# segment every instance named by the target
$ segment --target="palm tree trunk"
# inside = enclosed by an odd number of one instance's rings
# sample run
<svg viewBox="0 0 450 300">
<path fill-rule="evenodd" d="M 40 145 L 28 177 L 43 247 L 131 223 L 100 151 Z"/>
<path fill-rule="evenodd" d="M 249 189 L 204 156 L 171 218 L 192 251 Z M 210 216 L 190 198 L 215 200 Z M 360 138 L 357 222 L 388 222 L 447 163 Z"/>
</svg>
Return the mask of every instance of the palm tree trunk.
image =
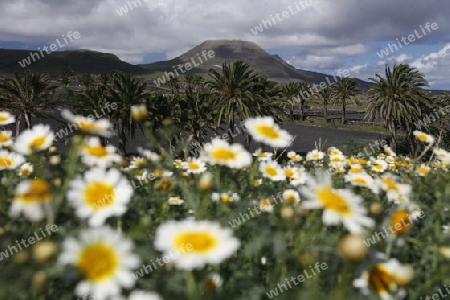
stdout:
<svg viewBox="0 0 450 300">
<path fill-rule="evenodd" d="M 119 139 L 118 144 L 118 151 L 121 156 L 125 156 L 126 154 L 126 148 L 127 140 L 126 135 L 125 128 L 121 122 L 119 122 L 119 126 L 118 135 Z"/>
<path fill-rule="evenodd" d="M 23 115 L 24 114 L 25 123 L 28 129 L 31 128 L 31 124 L 30 119 L 28 112 L 24 111 Z"/>
<path fill-rule="evenodd" d="M 249 151 L 250 147 L 250 144 L 252 140 L 251 135 L 250 135 L 247 133 L 245 133 L 245 139 L 244 146 L 247 151 Z"/>
<path fill-rule="evenodd" d="M 18 117 L 17 115 L 15 126 L 15 132 L 16 130 L 15 136 L 17 137 L 20 133 L 20 127 L 22 115 L 22 113 L 20 113 Z"/>
<path fill-rule="evenodd" d="M 396 124 L 395 122 L 391 122 L 390 124 L 391 130 L 391 141 L 390 146 L 392 150 L 392 151 L 396 152 L 397 151 L 396 148 L 397 144 L 396 139 Z"/>
<path fill-rule="evenodd" d="M 345 124 L 346 122 L 346 106 L 345 99 L 343 99 L 342 102 L 343 115 L 342 116 L 342 124 Z"/>
<path fill-rule="evenodd" d="M 327 105 L 324 105 L 324 109 L 323 118 L 326 123 L 328 118 L 327 115 Z"/>
</svg>

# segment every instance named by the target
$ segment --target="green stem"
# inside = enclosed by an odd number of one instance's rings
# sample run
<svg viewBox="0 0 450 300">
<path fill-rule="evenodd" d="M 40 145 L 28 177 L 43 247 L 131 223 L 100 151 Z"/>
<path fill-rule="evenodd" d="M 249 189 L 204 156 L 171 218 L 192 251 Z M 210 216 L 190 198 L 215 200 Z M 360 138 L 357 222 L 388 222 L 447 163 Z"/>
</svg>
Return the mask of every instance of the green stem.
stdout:
<svg viewBox="0 0 450 300">
<path fill-rule="evenodd" d="M 72 146 L 69 151 L 67 161 L 67 167 L 65 171 L 66 175 L 64 179 L 63 178 L 63 183 L 57 194 L 54 199 L 53 204 L 54 209 L 53 212 L 47 219 L 48 224 L 54 224 L 56 217 L 58 211 L 60 206 L 64 199 L 70 183 L 75 176 L 77 171 L 79 149 L 83 141 L 83 137 L 78 135 L 73 137 L 72 142 Z"/>
</svg>

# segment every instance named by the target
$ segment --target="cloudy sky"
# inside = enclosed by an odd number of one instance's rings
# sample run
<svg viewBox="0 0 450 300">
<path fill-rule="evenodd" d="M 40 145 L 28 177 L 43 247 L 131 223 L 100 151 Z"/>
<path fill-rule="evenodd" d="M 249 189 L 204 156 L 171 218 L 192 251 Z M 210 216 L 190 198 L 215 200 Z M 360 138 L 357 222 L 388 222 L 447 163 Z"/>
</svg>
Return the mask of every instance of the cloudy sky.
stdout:
<svg viewBox="0 0 450 300">
<path fill-rule="evenodd" d="M 59 38 L 63 45 L 62 35 L 76 31 L 80 32 L 80 38 L 69 43 L 61 50 L 81 48 L 113 53 L 123 60 L 135 64 L 171 59 L 208 39 L 235 39 L 255 42 L 271 54 L 277 54 L 297 68 L 331 74 L 344 69 L 349 70 L 351 77 L 357 77 L 364 80 L 384 71 L 384 63 L 408 63 L 422 71 L 434 89 L 450 89 L 450 0 L 221 0 L 46 0 L 0 0 L 0 48 L 15 49 L 36 49 L 51 45 Z"/>
</svg>

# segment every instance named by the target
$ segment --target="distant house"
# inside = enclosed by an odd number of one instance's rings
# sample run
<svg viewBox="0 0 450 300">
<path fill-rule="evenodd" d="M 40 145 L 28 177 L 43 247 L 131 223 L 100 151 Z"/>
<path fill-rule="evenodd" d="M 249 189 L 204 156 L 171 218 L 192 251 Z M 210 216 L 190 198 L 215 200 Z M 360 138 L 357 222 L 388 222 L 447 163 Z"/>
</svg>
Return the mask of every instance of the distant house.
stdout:
<svg viewBox="0 0 450 300">
<path fill-rule="evenodd" d="M 82 83 L 78 82 L 71 82 L 67 84 L 66 87 L 74 92 L 83 92 L 84 90 L 84 85 Z"/>
</svg>

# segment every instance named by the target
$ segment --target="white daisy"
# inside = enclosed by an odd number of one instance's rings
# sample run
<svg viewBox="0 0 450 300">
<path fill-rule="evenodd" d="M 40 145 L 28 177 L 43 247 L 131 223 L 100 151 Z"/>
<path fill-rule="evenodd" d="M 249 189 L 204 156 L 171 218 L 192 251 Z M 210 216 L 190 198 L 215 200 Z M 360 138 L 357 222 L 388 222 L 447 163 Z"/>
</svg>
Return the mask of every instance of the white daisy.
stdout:
<svg viewBox="0 0 450 300">
<path fill-rule="evenodd" d="M 285 171 L 283 169 L 276 161 L 262 161 L 259 167 L 259 169 L 263 176 L 264 177 L 268 178 L 273 181 L 281 181 L 286 179 Z"/>
<path fill-rule="evenodd" d="M 392 156 L 395 157 L 396 155 L 396 154 L 389 146 L 385 145 L 384 148 L 384 153 L 388 155 L 388 156 Z"/>
<path fill-rule="evenodd" d="M 41 151 L 47 149 L 52 145 L 54 138 L 54 134 L 51 130 L 49 125 L 38 124 L 33 127 L 29 129 L 24 130 L 16 139 L 14 148 L 18 152 L 22 154 L 28 155 L 35 151 Z"/>
<path fill-rule="evenodd" d="M 199 174 L 205 171 L 206 171 L 206 169 L 205 162 L 204 162 L 199 159 L 191 157 L 192 158 L 189 158 L 187 162 L 184 163 L 184 168 L 188 173 Z"/>
<path fill-rule="evenodd" d="M 332 187 L 331 176 L 325 173 L 318 173 L 315 178 L 311 178 L 308 182 L 306 186 L 300 188 L 301 193 L 305 195 L 310 201 L 303 201 L 303 207 L 307 209 L 313 209 L 324 208 L 323 219 L 324 225 L 336 225 L 341 222 L 342 222 L 351 233 L 359 234 L 364 232 L 364 227 L 370 227 L 374 225 L 374 221 L 370 218 L 366 216 L 367 211 L 363 206 L 361 197 L 353 194 L 350 190 L 339 189 L 335 189 Z"/>
<path fill-rule="evenodd" d="M 282 129 L 277 125 L 272 117 L 267 116 L 263 117 L 260 117 L 249 119 L 245 121 L 245 126 L 248 131 L 251 135 L 255 141 L 264 143 L 273 147 L 286 147 L 290 146 L 293 140 L 293 136 L 286 131 Z"/>
<path fill-rule="evenodd" d="M 0 125 L 6 125 L 11 124 L 15 122 L 15 116 L 6 111 L 0 111 Z"/>
<path fill-rule="evenodd" d="M 183 220 L 185 221 L 169 221 L 159 226 L 156 231 L 155 244 L 156 249 L 162 251 L 166 254 L 175 253 L 179 254 L 173 261 L 176 267 L 181 269 L 188 270 L 202 268 L 207 264 L 215 265 L 220 263 L 232 255 L 240 246 L 239 240 L 233 237 L 231 229 L 225 228 L 221 228 L 219 223 L 209 221 L 205 221 Z"/>
<path fill-rule="evenodd" d="M 12 145 L 13 144 L 12 135 L 12 131 L 0 131 L 0 147 L 7 147 Z"/>
<path fill-rule="evenodd" d="M 216 138 L 211 141 L 211 142 L 204 145 L 204 148 L 200 156 L 200 159 L 209 163 L 213 165 L 222 165 L 227 166 L 230 168 L 235 168 L 240 169 L 249 166 L 252 162 L 252 156 L 245 150 L 241 144 L 235 144 L 229 145 L 226 141 Z"/>
<path fill-rule="evenodd" d="M 287 154 L 287 156 L 291 161 L 296 162 L 300 161 L 302 160 L 302 156 L 298 155 L 297 153 L 293 151 L 289 151 Z"/>
<path fill-rule="evenodd" d="M 258 161 L 264 161 L 271 160 L 273 156 L 273 153 L 269 152 L 262 152 L 260 148 L 253 153 L 253 157 L 254 156 L 258 158 Z"/>
<path fill-rule="evenodd" d="M 5 170 L 3 169 L 12 170 L 17 168 L 25 162 L 25 158 L 20 154 L 12 152 L 9 152 L 5 150 L 0 150 L 0 170 Z"/>
<path fill-rule="evenodd" d="M 423 177 L 424 176 L 428 175 L 430 173 L 431 169 L 430 167 L 424 164 L 421 164 L 420 166 L 416 168 L 416 174 Z"/>
<path fill-rule="evenodd" d="M 334 147 L 330 147 L 327 149 L 327 153 L 329 156 L 338 155 L 343 155 L 343 154 L 338 148 Z"/>
<path fill-rule="evenodd" d="M 34 169 L 32 164 L 28 163 L 23 163 L 25 164 L 21 165 L 17 172 L 19 176 L 23 177 L 27 177 L 32 173 Z"/>
<path fill-rule="evenodd" d="M 308 178 L 308 174 L 304 168 L 303 167 L 299 167 L 297 168 L 296 169 L 296 174 L 292 177 L 290 177 L 290 184 L 296 186 L 300 185 L 305 184 Z"/>
<path fill-rule="evenodd" d="M 274 209 L 274 204 L 273 206 L 272 199 L 270 198 L 263 198 L 265 199 L 261 199 L 257 204 L 258 204 L 258 208 L 263 212 L 269 213 L 273 213 Z"/>
<path fill-rule="evenodd" d="M 100 119 L 96 120 L 91 117 L 86 117 L 78 115 L 75 115 L 71 112 L 67 110 L 63 110 L 61 114 L 68 121 L 76 125 L 79 130 L 84 133 L 102 136 L 108 137 L 112 135 L 113 131 L 112 130 L 112 126 L 111 122 L 107 119 Z"/>
<path fill-rule="evenodd" d="M 184 162 L 181 160 L 179 159 L 175 159 L 173 163 L 177 169 L 183 168 L 184 166 Z"/>
<path fill-rule="evenodd" d="M 434 137 L 423 132 L 417 130 L 413 132 L 413 135 L 420 141 L 426 144 L 433 144 L 434 142 Z"/>
<path fill-rule="evenodd" d="M 185 201 L 179 198 L 181 197 L 170 197 L 168 200 L 169 205 L 182 205 L 184 202 Z"/>
<path fill-rule="evenodd" d="M 206 283 L 206 289 L 209 290 L 216 291 L 221 289 L 223 282 L 223 280 L 221 276 L 217 273 L 213 273 L 209 275 L 208 274 L 208 279 Z"/>
<path fill-rule="evenodd" d="M 138 256 L 132 253 L 134 246 L 132 242 L 124 237 L 120 232 L 111 229 L 107 227 L 102 227 L 98 228 L 91 228 L 81 232 L 79 240 L 72 238 L 67 238 L 62 245 L 62 252 L 58 259 L 59 263 L 65 265 L 67 264 L 72 265 L 79 271 L 84 278 L 84 280 L 78 283 L 75 289 L 75 294 L 79 296 L 91 295 L 97 300 L 105 300 L 120 295 L 122 287 L 128 289 L 133 287 L 135 283 L 135 279 L 131 270 L 136 269 L 140 263 Z"/>
<path fill-rule="evenodd" d="M 139 169 L 135 174 L 135 178 L 141 181 L 147 180 L 148 176 L 148 174 L 147 170 L 141 169 Z"/>
<path fill-rule="evenodd" d="M 130 111 L 132 118 L 136 121 L 142 121 L 146 119 L 148 115 L 148 113 L 147 108 L 145 104 L 140 104 L 142 105 L 134 105 L 130 107 Z"/>
<path fill-rule="evenodd" d="M 307 153 L 306 158 L 307 161 L 315 161 L 322 160 L 324 158 L 324 154 L 323 152 L 316 149 L 313 150 Z"/>
<path fill-rule="evenodd" d="M 385 171 L 388 167 L 388 163 L 383 159 L 377 159 L 372 161 L 373 165 L 372 167 L 372 171 L 379 173 L 381 173 Z"/>
<path fill-rule="evenodd" d="M 378 178 L 378 183 L 382 189 L 383 190 L 387 193 L 391 192 L 395 192 L 399 194 L 407 196 L 411 193 L 412 189 L 411 185 L 407 184 L 403 184 L 398 182 L 398 178 L 393 175 L 389 173 L 388 173 Z"/>
<path fill-rule="evenodd" d="M 138 169 L 143 168 L 146 164 L 147 163 L 146 158 L 138 156 L 134 156 L 130 162 L 129 168 L 132 169 Z"/>
<path fill-rule="evenodd" d="M 283 192 L 282 196 L 285 203 L 293 205 L 298 204 L 296 203 L 300 202 L 300 197 L 298 192 L 292 189 L 288 189 Z"/>
<path fill-rule="evenodd" d="M 413 268 L 409 265 L 400 264 L 398 260 L 394 258 L 388 259 L 385 254 L 377 253 L 375 258 L 368 262 L 362 271 L 360 277 L 354 280 L 354 286 L 360 289 L 364 295 L 369 296 L 372 292 L 378 295 L 383 300 L 387 300 L 398 299 L 392 296 L 393 293 L 401 292 L 401 289 L 409 284 L 413 277 Z"/>
<path fill-rule="evenodd" d="M 349 173 L 344 176 L 345 181 L 350 183 L 354 186 L 359 186 L 363 187 L 368 188 L 375 194 L 379 194 L 380 188 L 376 180 L 375 180 L 368 174 L 364 172 L 362 173 Z"/>
<path fill-rule="evenodd" d="M 298 175 L 299 169 L 298 167 L 292 167 L 288 165 L 284 167 L 284 174 L 288 179 L 292 179 L 296 177 Z"/>
<path fill-rule="evenodd" d="M 50 186 L 46 181 L 38 179 L 31 180 L 26 180 L 19 183 L 16 187 L 15 197 L 10 208 L 10 215 L 13 217 L 17 217 L 22 211 L 26 217 L 32 221 L 40 221 L 47 215 L 50 213 L 50 203 L 53 199 L 53 193 L 51 190 Z"/>
<path fill-rule="evenodd" d="M 138 147 L 137 149 L 140 154 L 144 157 L 153 162 L 156 162 L 161 160 L 162 159 L 161 155 L 158 154 L 150 150 L 142 148 L 143 147 Z"/>
<path fill-rule="evenodd" d="M 233 202 L 238 201 L 240 200 L 240 196 L 236 193 L 226 192 L 228 193 L 221 193 L 213 192 L 211 198 L 212 196 L 212 201 L 216 202 L 220 201 L 225 202 Z"/>
<path fill-rule="evenodd" d="M 343 168 L 345 165 L 345 160 L 346 160 L 344 155 L 340 154 L 334 154 L 329 156 L 330 164 L 331 167 L 334 168 L 338 169 L 339 168 Z"/>
<path fill-rule="evenodd" d="M 440 148 L 434 148 L 433 151 L 434 155 L 441 161 L 448 162 L 450 162 L 450 152 L 448 152 L 444 149 Z"/>
<path fill-rule="evenodd" d="M 385 161 L 389 164 L 390 164 L 390 165 L 395 163 L 395 158 L 396 157 L 392 156 L 389 155 L 385 157 Z"/>
<path fill-rule="evenodd" d="M 133 190 L 127 179 L 116 169 L 106 170 L 102 168 L 92 168 L 82 176 L 79 176 L 70 183 L 70 188 L 67 194 L 67 198 L 75 208 L 78 216 L 83 219 L 89 218 L 89 226 L 101 226 L 107 218 L 111 216 L 120 216 L 126 212 L 126 206 L 133 194 Z"/>
<path fill-rule="evenodd" d="M 112 145 L 102 146 L 100 139 L 94 136 L 86 138 L 84 144 L 80 150 L 81 155 L 81 159 L 83 163 L 89 166 L 97 166 L 105 168 L 110 166 L 115 163 L 119 163 L 121 160 L 121 156 L 116 153 L 116 148 Z"/>
</svg>

